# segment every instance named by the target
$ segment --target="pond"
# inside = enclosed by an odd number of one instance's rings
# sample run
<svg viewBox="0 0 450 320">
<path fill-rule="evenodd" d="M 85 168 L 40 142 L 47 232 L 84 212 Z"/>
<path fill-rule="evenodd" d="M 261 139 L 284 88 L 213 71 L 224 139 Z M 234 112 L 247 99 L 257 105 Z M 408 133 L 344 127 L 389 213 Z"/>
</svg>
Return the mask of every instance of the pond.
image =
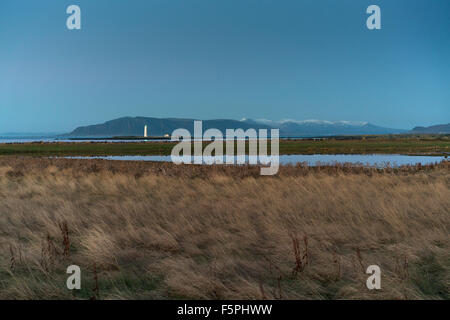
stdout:
<svg viewBox="0 0 450 320">
<path fill-rule="evenodd" d="M 403 165 L 415 165 L 419 163 L 423 165 L 437 163 L 446 159 L 442 156 L 418 156 L 394 154 L 338 154 L 334 155 L 328 154 L 317 154 L 313 155 L 279 155 L 280 164 L 289 164 L 306 163 L 310 166 L 350 163 L 356 165 L 362 165 L 378 167 L 386 167 L 388 166 L 395 167 Z M 95 157 L 64 157 L 74 159 L 98 159 L 111 160 L 134 161 L 172 162 L 171 156 L 103 156 Z M 251 160 L 258 163 L 265 164 L 270 163 L 270 159 L 258 159 L 254 156 Z M 213 157 L 204 157 L 203 162 L 212 162 L 216 159 Z M 249 157 L 245 156 L 245 163 L 249 163 Z M 191 160 L 190 157 L 183 160 Z M 182 156 L 177 159 L 182 159 Z M 236 163 L 236 156 L 234 160 Z"/>
</svg>

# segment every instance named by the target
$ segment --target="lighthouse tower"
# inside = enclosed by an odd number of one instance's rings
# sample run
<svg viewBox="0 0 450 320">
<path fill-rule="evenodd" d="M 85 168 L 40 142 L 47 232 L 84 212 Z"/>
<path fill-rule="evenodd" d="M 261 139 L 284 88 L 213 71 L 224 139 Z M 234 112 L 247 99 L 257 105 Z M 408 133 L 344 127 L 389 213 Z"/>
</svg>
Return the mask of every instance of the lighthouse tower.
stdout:
<svg viewBox="0 0 450 320">
<path fill-rule="evenodd" d="M 144 127 L 144 136 L 145 138 L 148 137 L 148 128 L 146 124 Z"/>
</svg>

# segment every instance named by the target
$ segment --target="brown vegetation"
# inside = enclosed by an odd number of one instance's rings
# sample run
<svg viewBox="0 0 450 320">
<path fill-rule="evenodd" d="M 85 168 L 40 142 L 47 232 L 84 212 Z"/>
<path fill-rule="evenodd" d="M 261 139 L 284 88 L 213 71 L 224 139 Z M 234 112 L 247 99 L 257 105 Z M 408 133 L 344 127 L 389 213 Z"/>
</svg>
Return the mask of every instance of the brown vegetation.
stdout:
<svg viewBox="0 0 450 320">
<path fill-rule="evenodd" d="M 168 298 L 271 299 L 448 299 L 450 259 L 450 164 L 446 162 L 437 165 L 379 169 L 345 166 L 312 167 L 302 166 L 281 166 L 279 175 L 272 177 L 260 177 L 258 168 L 226 166 L 176 166 L 171 164 L 34 158 L 0 158 L 0 298 L 39 299 L 73 298 L 96 299 Z M 73 292 L 66 289 L 66 267 L 73 263 L 82 268 L 82 290 Z M 366 287 L 366 267 L 372 264 L 380 265 L 382 272 L 382 291 L 369 291 Z"/>
</svg>

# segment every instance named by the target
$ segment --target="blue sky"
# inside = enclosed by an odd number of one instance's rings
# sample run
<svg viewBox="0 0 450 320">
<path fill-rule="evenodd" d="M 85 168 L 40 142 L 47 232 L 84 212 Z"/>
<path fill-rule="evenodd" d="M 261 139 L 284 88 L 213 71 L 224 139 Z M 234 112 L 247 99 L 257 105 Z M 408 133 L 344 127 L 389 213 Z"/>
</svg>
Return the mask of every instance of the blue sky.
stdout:
<svg viewBox="0 0 450 320">
<path fill-rule="evenodd" d="M 0 0 L 0 132 L 68 131 L 78 126 L 102 122 L 123 116 L 183 117 L 204 119 L 223 118 L 311 119 L 365 121 L 384 126 L 401 128 L 450 122 L 450 0 L 399 0 L 393 1 L 357 0 L 175 0 Z M 72 4 L 80 5 L 82 12 L 82 30 L 69 31 L 66 27 L 66 8 Z M 371 31 L 366 28 L 366 8 L 372 4 L 380 5 L 382 14 L 382 30 Z"/>
</svg>

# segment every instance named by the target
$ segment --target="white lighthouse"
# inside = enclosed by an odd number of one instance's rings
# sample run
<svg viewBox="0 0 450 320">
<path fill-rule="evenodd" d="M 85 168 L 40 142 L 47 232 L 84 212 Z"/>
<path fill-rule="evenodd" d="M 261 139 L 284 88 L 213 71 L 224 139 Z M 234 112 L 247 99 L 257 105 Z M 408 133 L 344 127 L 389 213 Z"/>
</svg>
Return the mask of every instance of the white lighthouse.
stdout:
<svg viewBox="0 0 450 320">
<path fill-rule="evenodd" d="M 146 124 L 144 127 L 144 137 L 147 138 L 148 136 L 148 128 Z"/>
</svg>

